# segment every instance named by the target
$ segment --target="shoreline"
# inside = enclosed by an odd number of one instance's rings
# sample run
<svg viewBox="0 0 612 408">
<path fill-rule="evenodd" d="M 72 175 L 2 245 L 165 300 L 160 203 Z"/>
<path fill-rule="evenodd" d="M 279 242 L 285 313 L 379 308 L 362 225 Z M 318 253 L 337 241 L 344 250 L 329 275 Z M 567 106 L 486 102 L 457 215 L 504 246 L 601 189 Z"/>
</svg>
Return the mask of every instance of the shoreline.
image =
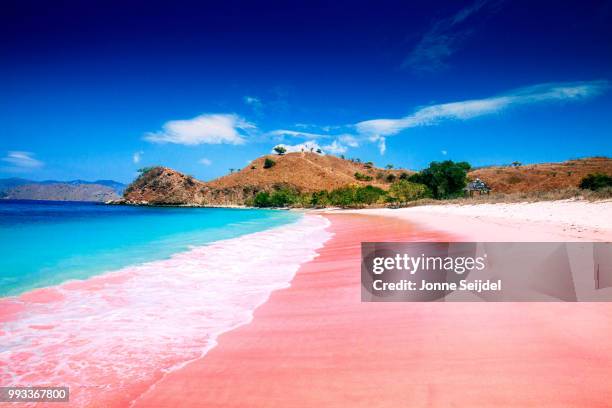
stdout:
<svg viewBox="0 0 612 408">
<path fill-rule="evenodd" d="M 0 355 L 0 363 L 12 368 L 11 372 L 0 372 L 2 385 L 35 384 L 52 382 L 71 386 L 71 406 L 89 406 L 93 402 L 107 406 L 127 406 L 166 375 L 201 357 L 216 346 L 219 335 L 249 323 L 255 310 L 268 300 L 270 293 L 288 287 L 299 266 L 317 255 L 316 251 L 330 235 L 325 231 L 328 222 L 322 217 L 302 217 L 287 224 L 193 248 L 187 251 L 174 254 L 168 259 L 143 263 L 108 272 L 83 280 L 70 280 L 59 285 L 32 290 L 16 296 L 0 298 L 0 336 L 10 347 Z M 291 254 L 284 259 L 278 259 L 278 253 Z M 74 367 L 71 371 L 62 370 L 64 366 Z M 108 391 L 96 391 L 101 386 Z"/>
</svg>

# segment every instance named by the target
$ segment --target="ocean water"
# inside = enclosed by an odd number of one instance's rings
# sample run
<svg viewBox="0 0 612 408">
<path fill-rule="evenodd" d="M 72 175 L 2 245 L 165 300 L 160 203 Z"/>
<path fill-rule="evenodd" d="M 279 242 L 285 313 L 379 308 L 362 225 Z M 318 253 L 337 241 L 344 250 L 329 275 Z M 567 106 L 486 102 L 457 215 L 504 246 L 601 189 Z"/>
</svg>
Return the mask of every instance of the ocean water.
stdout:
<svg viewBox="0 0 612 408">
<path fill-rule="evenodd" d="M 10 200 L 0 200 L 0 246 L 3 254 L 0 258 L 0 296 L 15 295 L 31 289 L 57 284 L 72 279 L 84 279 L 102 272 L 138 263 L 166 258 L 175 253 L 218 240 L 231 238 L 296 221 L 299 215 L 293 212 L 281 211 L 205 208 L 177 208 L 110 206 L 91 203 Z"/>
<path fill-rule="evenodd" d="M 288 287 L 300 265 L 313 259 L 331 235 L 327 230 L 329 223 L 324 217 L 279 211 L 116 207 L 69 203 L 2 203 L 1 244 L 11 249 L 3 253 L 1 272 L 4 279 L 4 292 L 16 295 L 0 297 L 0 384 L 8 386 L 60 385 L 70 387 L 70 407 L 100 406 L 109 407 L 127 407 L 159 382 L 166 375 L 205 355 L 215 345 L 220 334 L 250 322 L 256 308 L 265 302 L 273 291 Z M 18 267 L 21 275 L 6 266 Z"/>
</svg>

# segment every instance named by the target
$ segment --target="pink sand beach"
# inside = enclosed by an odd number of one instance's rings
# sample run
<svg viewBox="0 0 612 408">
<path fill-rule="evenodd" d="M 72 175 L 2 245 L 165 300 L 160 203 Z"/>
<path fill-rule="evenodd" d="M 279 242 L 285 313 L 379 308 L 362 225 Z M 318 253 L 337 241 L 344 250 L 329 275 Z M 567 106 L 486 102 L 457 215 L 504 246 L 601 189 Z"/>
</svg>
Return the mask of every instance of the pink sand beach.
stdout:
<svg viewBox="0 0 612 408">
<path fill-rule="evenodd" d="M 181 254 L 168 260 L 34 292 L 15 298 L 0 300 L 0 323 L 15 330 L 0 333 L 0 338 L 15 345 L 22 336 L 36 336 L 35 350 L 18 350 L 0 362 L 13 370 L 2 378 L 3 382 L 19 377 L 19 384 L 40 384 L 53 373 L 53 384 L 71 384 L 71 406 L 98 407 L 330 407 L 358 406 L 369 407 L 425 406 L 430 407 L 609 407 L 612 393 L 612 304 L 600 303 L 362 303 L 360 299 L 360 245 L 362 241 L 557 240 L 612 240 L 611 227 L 589 223 L 589 217 L 566 219 L 575 226 L 570 229 L 563 220 L 516 219 L 523 206 L 513 207 L 495 217 L 445 212 L 441 209 L 370 210 L 355 212 L 329 211 L 306 215 L 300 223 Z M 208 275 L 197 274 L 234 254 L 242 258 L 236 281 L 249 283 L 247 292 L 229 286 L 211 286 Z M 56 327 L 48 322 L 53 316 L 81 322 L 77 325 Z M 74 316 L 78 307 L 95 318 L 89 325 Z M 206 292 L 219 307 L 211 318 Z M 609 207 L 599 207 L 594 213 L 609 213 Z M 59 341 L 52 340 L 57 333 L 69 333 Z M 85 299 L 100 299 L 98 307 Z"/>
<path fill-rule="evenodd" d="M 612 363 L 612 307 L 606 303 L 409 303 L 360 303 L 359 251 L 361 240 L 449 240 L 473 237 L 473 231 L 462 235 L 455 227 L 455 234 L 440 232 L 401 218 L 347 214 L 327 214 L 334 237 L 319 251 L 320 256 L 300 268 L 290 287 L 273 293 L 268 301 L 257 310 L 251 323 L 220 336 L 219 345 L 202 358 L 168 375 L 136 401 L 135 407 L 191 406 L 196 407 L 333 407 L 356 406 L 396 407 L 401 406 L 456 407 L 605 407 L 610 406 Z M 518 238 L 517 228 L 509 223 L 503 228 L 496 226 L 494 236 L 500 239 Z M 560 232 L 561 228 L 541 230 L 537 238 L 550 237 Z M 447 223 L 445 229 L 452 230 L 454 226 Z"/>
</svg>

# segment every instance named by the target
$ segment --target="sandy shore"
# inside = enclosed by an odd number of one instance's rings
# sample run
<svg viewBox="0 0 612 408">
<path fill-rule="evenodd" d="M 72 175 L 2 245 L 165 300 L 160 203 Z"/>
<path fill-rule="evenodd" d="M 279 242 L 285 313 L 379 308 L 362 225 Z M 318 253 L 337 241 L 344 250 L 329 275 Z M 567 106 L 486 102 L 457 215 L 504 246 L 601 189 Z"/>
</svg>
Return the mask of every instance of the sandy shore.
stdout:
<svg viewBox="0 0 612 408">
<path fill-rule="evenodd" d="M 449 232 L 466 240 L 483 241 L 498 241 L 502 240 L 513 241 L 612 241 L 612 201 L 589 202 L 582 200 L 565 200 L 528 203 L 487 204 L 467 205 L 434 205 L 395 209 L 372 209 L 347 211 L 353 213 L 389 216 L 406 220 L 417 224 L 423 228 Z"/>
<path fill-rule="evenodd" d="M 300 268 L 290 287 L 273 293 L 268 302 L 256 310 L 252 323 L 220 336 L 218 345 L 205 356 L 168 375 L 135 403 L 135 407 L 345 407 L 421 407 L 520 407 L 610 407 L 612 361 L 612 305 L 605 303 L 360 303 L 359 251 L 361 240 L 429 240 L 440 241 L 466 238 L 505 240 L 551 237 L 583 239 L 595 232 L 600 240 L 606 237 L 598 227 L 586 231 L 564 230 L 564 224 L 539 224 L 496 217 L 497 225 L 469 216 L 443 216 L 434 209 L 395 210 L 393 217 L 338 213 L 327 214 L 334 235 L 319 252 L 320 256 Z M 524 236 L 524 226 L 530 226 L 529 237 Z M 385 209 L 367 212 L 387 215 Z M 412 223 L 417 213 L 425 216 Z"/>
</svg>

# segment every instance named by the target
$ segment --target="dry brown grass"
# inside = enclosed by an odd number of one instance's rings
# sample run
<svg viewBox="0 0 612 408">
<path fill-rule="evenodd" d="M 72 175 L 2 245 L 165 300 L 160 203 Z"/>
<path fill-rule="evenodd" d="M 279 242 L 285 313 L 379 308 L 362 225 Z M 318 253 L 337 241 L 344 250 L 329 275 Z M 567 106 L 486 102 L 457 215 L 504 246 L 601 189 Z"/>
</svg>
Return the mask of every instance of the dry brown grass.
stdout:
<svg viewBox="0 0 612 408">
<path fill-rule="evenodd" d="M 392 174 L 398 177 L 402 172 L 415 173 L 411 171 L 400 169 L 388 170 L 369 166 L 363 163 L 356 163 L 330 155 L 320 155 L 315 153 L 305 152 L 303 153 L 290 153 L 282 156 L 276 155 L 268 155 L 256 159 L 243 169 L 209 182 L 208 185 L 214 188 L 233 188 L 239 186 L 253 186 L 259 189 L 268 190 L 279 183 L 289 185 L 302 192 L 329 191 L 353 184 L 358 185 L 372 185 L 387 190 L 391 183 L 386 180 L 387 175 Z M 360 181 L 355 178 L 355 172 L 372 177 L 372 181 Z M 274 160 L 276 164 L 272 167 L 265 169 L 263 165 L 266 158 Z"/>
<path fill-rule="evenodd" d="M 462 205 L 469 205 L 491 203 L 511 203 L 528 202 L 551 201 L 573 199 L 583 199 L 589 201 L 607 200 L 612 199 L 612 188 L 605 188 L 597 191 L 583 190 L 576 188 L 567 188 L 563 189 L 548 191 L 539 191 L 512 193 L 493 193 L 486 195 L 443 200 L 425 199 L 415 201 L 406 206 L 439 205 L 451 204 Z"/>
<path fill-rule="evenodd" d="M 560 163 L 545 163 L 515 167 L 505 166 L 483 168 L 471 171 L 468 175 L 471 179 L 479 178 L 486 182 L 497 193 L 514 193 L 554 191 L 577 187 L 582 179 L 589 174 L 600 173 L 612 175 L 612 159 L 604 157 L 594 157 L 567 161 Z"/>
</svg>

